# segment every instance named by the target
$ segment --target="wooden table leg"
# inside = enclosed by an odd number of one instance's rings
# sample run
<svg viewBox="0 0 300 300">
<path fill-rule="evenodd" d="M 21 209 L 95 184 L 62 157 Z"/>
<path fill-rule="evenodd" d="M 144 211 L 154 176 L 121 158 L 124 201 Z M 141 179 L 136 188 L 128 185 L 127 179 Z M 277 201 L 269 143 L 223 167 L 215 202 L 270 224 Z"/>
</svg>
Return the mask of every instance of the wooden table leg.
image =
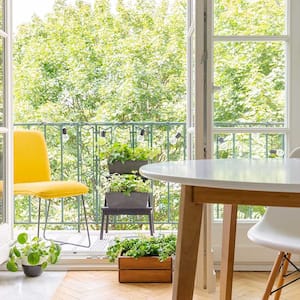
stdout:
<svg viewBox="0 0 300 300">
<path fill-rule="evenodd" d="M 173 300 L 191 300 L 193 297 L 194 284 L 197 261 L 197 256 L 199 243 L 203 205 L 202 203 L 196 205 L 193 201 L 193 187 L 182 185 L 179 222 L 177 247 L 176 251 L 175 270 L 175 274 L 173 288 Z"/>
<path fill-rule="evenodd" d="M 232 294 L 233 269 L 234 261 L 235 244 L 236 236 L 237 211 L 237 205 L 224 205 L 223 229 L 222 248 L 221 266 L 220 283 L 220 300 L 231 300 Z"/>
</svg>

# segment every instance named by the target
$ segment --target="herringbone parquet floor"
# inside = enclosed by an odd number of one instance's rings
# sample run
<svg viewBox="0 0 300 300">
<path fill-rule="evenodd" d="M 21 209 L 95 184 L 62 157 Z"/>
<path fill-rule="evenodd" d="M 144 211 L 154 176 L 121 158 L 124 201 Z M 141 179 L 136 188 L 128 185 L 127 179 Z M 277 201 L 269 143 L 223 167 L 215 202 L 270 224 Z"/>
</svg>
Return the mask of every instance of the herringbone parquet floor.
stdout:
<svg viewBox="0 0 300 300">
<path fill-rule="evenodd" d="M 118 275 L 117 271 L 69 271 L 54 295 L 53 300 L 104 300 L 171 300 L 172 284 L 120 284 L 118 281 Z M 268 273 L 264 272 L 235 272 L 234 276 L 233 297 L 234 300 L 260 300 L 267 280 Z M 281 300 L 296 300 L 300 299 L 300 281 L 284 289 L 282 293 Z M 194 300 L 214 300 L 219 298 L 217 281 L 217 291 L 212 294 L 208 294 L 197 290 L 194 296 Z"/>
</svg>

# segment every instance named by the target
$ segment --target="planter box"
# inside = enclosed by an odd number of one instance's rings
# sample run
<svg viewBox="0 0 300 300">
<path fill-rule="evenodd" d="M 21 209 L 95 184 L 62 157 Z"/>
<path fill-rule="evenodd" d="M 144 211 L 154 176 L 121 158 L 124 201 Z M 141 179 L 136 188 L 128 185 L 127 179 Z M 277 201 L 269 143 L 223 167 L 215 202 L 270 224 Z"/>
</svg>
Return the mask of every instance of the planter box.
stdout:
<svg viewBox="0 0 300 300">
<path fill-rule="evenodd" d="M 149 207 L 149 200 L 150 194 L 148 193 L 132 192 L 129 197 L 123 193 L 119 192 L 107 192 L 105 195 L 106 206 L 110 208 L 121 208 L 125 209 L 136 208 L 144 208 Z"/>
<path fill-rule="evenodd" d="M 132 282 L 140 283 L 172 283 L 172 259 L 171 257 L 161 263 L 157 257 L 145 257 L 135 258 L 123 256 L 120 256 L 118 261 L 119 269 L 119 283 L 134 283 Z"/>
<path fill-rule="evenodd" d="M 138 161 L 126 161 L 123 163 L 119 161 L 117 161 L 111 164 L 108 164 L 109 173 L 112 174 L 116 173 L 121 174 L 130 174 L 134 171 L 136 171 L 138 172 L 140 167 L 148 163 L 148 161 L 142 161 L 136 160 Z"/>
</svg>

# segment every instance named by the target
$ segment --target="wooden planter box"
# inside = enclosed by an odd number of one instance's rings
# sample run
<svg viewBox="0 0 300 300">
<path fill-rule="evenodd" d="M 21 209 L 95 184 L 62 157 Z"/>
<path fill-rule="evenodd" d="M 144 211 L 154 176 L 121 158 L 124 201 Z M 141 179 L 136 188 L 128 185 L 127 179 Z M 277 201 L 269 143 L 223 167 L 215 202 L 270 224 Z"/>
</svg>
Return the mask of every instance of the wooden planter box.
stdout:
<svg viewBox="0 0 300 300">
<path fill-rule="evenodd" d="M 133 208 L 144 208 L 149 207 L 149 200 L 150 194 L 148 193 L 132 192 L 130 196 L 123 194 L 125 193 L 117 192 L 107 192 L 105 195 L 106 206 L 110 208 L 128 209 Z"/>
<path fill-rule="evenodd" d="M 135 258 L 124 256 L 120 256 L 118 261 L 119 269 L 119 282 L 122 283 L 172 283 L 172 258 L 170 257 L 166 260 L 162 262 L 159 261 L 158 257 L 145 257 Z"/>
<path fill-rule="evenodd" d="M 124 163 L 117 161 L 111 164 L 108 164 L 109 172 L 111 174 L 117 173 L 120 174 L 130 174 L 134 171 L 138 172 L 140 167 L 148 163 L 148 161 L 125 161 Z"/>
</svg>

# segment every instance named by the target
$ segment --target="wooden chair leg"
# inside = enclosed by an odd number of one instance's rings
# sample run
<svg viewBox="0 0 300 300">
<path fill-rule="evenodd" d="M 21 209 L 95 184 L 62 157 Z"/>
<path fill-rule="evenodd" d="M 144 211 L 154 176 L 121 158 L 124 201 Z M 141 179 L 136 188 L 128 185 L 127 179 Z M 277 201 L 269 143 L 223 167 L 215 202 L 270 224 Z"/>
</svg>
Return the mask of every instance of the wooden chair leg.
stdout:
<svg viewBox="0 0 300 300">
<path fill-rule="evenodd" d="M 284 262 L 283 266 L 282 266 L 278 281 L 277 286 L 277 288 L 281 287 L 284 283 L 284 277 L 287 272 L 288 267 L 289 263 L 288 260 L 285 259 Z M 274 300 L 279 300 L 280 298 L 281 293 L 282 289 L 280 289 L 274 293 Z M 290 260 L 291 256 L 291 253 L 286 253 L 287 258 Z"/>
<path fill-rule="evenodd" d="M 270 274 L 268 280 L 267 284 L 262 300 L 266 300 L 269 299 L 270 295 L 271 292 L 276 278 L 279 273 L 280 267 L 281 267 L 281 263 L 285 253 L 280 251 L 274 263 Z"/>
</svg>

